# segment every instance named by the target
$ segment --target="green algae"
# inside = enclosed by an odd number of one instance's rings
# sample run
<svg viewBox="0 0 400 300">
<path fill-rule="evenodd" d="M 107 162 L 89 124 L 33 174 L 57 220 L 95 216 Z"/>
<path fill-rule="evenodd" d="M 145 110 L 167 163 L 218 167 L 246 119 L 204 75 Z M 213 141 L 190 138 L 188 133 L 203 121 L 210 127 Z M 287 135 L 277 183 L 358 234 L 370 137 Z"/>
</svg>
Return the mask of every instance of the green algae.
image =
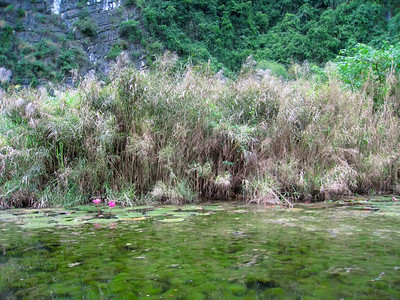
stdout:
<svg viewBox="0 0 400 300">
<path fill-rule="evenodd" d="M 379 205 L 379 211 L 364 211 L 357 209 L 365 204 L 330 206 L 315 209 L 312 205 L 291 209 L 220 205 L 208 215 L 203 215 L 207 210 L 205 206 L 177 207 L 168 206 L 160 208 L 160 212 L 156 215 L 157 207 L 148 207 L 136 210 L 131 208 L 113 210 L 112 218 L 97 218 L 97 210 L 80 210 L 74 208 L 73 212 L 54 210 L 44 212 L 28 211 L 15 213 L 11 211 L 0 212 L 0 298 L 30 298 L 139 299 L 143 298 L 218 299 L 400 299 L 400 226 L 400 209 L 388 196 L 386 201 L 364 201 L 367 206 Z M 30 223 L 38 225 L 42 223 L 47 226 L 34 228 L 25 226 Z M 140 222 L 129 220 L 140 217 Z"/>
<path fill-rule="evenodd" d="M 98 216 L 97 206 L 92 205 L 83 205 L 85 206 L 74 207 L 69 210 L 55 208 L 53 209 L 36 210 L 22 209 L 17 209 L 0 213 L 0 221 L 13 222 L 25 229 L 30 229 L 49 228 L 59 226 L 79 226 L 87 223 L 96 224 L 105 224 L 120 221 L 136 221 L 141 220 L 145 217 L 150 217 L 167 219 L 185 219 L 191 216 L 196 215 L 208 216 L 213 212 L 212 207 L 219 211 L 221 207 L 215 206 L 211 206 L 205 210 L 201 207 L 197 206 L 185 206 L 177 207 L 172 205 L 155 207 L 151 206 L 144 206 L 132 208 L 126 208 L 116 207 L 110 212 L 110 208 L 103 206 L 99 206 L 100 216 Z"/>
</svg>

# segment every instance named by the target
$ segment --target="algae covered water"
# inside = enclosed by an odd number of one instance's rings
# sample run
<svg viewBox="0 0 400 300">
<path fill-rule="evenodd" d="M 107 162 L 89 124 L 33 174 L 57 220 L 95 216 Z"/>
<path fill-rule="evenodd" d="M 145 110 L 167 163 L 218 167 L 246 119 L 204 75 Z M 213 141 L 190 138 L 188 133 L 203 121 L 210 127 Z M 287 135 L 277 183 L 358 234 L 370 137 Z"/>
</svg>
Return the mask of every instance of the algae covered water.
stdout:
<svg viewBox="0 0 400 300">
<path fill-rule="evenodd" d="M 292 209 L 253 207 L 240 205 L 222 205 L 205 206 L 116 209 L 112 219 L 99 219 L 94 217 L 97 208 L 89 206 L 66 211 L 58 210 L 12 210 L 0 212 L 0 299 L 71 299 L 302 299 L 400 299 L 400 207 L 384 198 L 376 200 L 357 201 L 354 205 L 332 206 L 305 206 Z"/>
</svg>

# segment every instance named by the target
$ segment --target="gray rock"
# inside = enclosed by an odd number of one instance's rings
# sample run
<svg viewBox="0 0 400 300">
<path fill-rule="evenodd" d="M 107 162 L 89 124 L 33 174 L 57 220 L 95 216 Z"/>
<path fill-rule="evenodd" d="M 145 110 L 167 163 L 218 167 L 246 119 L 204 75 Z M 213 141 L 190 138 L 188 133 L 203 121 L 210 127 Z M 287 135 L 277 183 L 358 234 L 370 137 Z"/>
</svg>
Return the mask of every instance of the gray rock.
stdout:
<svg viewBox="0 0 400 300">
<path fill-rule="evenodd" d="M 0 82 L 3 83 L 7 83 L 11 81 L 12 75 L 12 71 L 2 67 L 0 67 Z"/>
<path fill-rule="evenodd" d="M 88 64 L 81 69 L 79 75 L 83 75 L 92 69 L 103 72 L 109 71 L 107 55 L 114 44 L 122 42 L 119 32 L 119 27 L 122 22 L 131 19 L 136 19 L 138 14 L 135 7 L 126 8 L 123 4 L 123 0 L 88 0 L 84 2 L 76 0 L 1 0 L 1 3 L 12 4 L 16 7 L 24 9 L 27 15 L 23 18 L 23 29 L 16 32 L 17 38 L 22 41 L 33 44 L 46 40 L 50 40 L 61 46 L 61 41 L 68 41 L 68 45 L 72 45 L 72 47 L 82 47 L 90 59 Z M 77 30 L 75 24 L 80 18 L 83 8 L 86 8 L 97 29 L 97 36 L 93 37 L 87 37 Z M 14 26 L 17 21 L 17 14 L 13 15 L 7 15 L 4 11 L 0 10 L 0 19 L 6 20 L 10 25 Z M 127 42 L 128 49 L 124 49 L 129 53 L 138 52 L 142 51 L 142 46 Z M 41 58 L 45 64 L 50 63 L 54 64 L 54 60 L 50 62 L 51 59 Z M 140 64 L 140 59 L 136 58 L 135 64 Z"/>
</svg>

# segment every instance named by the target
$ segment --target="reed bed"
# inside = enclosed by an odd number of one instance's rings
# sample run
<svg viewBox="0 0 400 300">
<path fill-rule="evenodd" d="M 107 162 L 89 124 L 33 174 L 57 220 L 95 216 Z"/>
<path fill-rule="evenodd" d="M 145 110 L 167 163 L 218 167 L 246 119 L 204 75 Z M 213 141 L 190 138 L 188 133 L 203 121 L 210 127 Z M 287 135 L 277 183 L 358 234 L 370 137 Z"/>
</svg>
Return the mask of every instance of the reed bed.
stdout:
<svg viewBox="0 0 400 300">
<path fill-rule="evenodd" d="M 291 80 L 274 77 L 269 72 L 245 68 L 234 81 L 213 74 L 207 66 L 188 66 L 178 69 L 172 57 L 166 57 L 152 70 L 134 70 L 122 56 L 110 74 L 110 83 L 105 83 L 89 75 L 75 88 L 62 88 L 52 97 L 45 88 L 29 89 L 10 87 L 1 101 L 0 130 L 0 201 L 2 207 L 42 207 L 85 203 L 95 196 L 116 200 L 125 205 L 134 205 L 156 201 L 177 204 L 206 200 L 239 200 L 267 204 L 281 203 L 285 200 L 294 201 L 326 200 L 345 195 L 400 192 L 399 178 L 400 162 L 399 147 L 400 135 L 398 114 L 400 103 L 398 77 L 388 76 L 386 93 L 382 96 L 382 105 L 376 107 L 373 94 L 367 83 L 364 90 L 353 92 L 346 89 L 334 74 L 323 82 L 309 74 L 300 74 Z"/>
</svg>

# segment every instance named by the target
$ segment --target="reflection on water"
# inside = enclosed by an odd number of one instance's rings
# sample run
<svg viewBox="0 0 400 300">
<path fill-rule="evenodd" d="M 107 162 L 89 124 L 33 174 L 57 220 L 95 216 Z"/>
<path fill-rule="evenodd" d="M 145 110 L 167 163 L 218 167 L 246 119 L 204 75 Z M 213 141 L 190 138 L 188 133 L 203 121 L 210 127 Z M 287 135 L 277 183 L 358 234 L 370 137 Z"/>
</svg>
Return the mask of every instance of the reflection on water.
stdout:
<svg viewBox="0 0 400 300">
<path fill-rule="evenodd" d="M 364 299 L 400 299 L 400 209 L 388 203 L 378 213 L 349 207 L 320 209 L 299 208 L 291 209 L 271 209 L 244 207 L 227 207 L 210 215 L 199 215 L 191 216 L 180 222 L 161 222 L 156 217 L 133 220 L 129 219 L 87 223 L 80 225 L 37 228 L 26 228 L 18 224 L 18 219 L 0 222 L 0 299 L 36 298 L 131 299 L 141 298 L 224 299 L 298 299 L 302 298 L 321 299 L 359 298 Z"/>
</svg>

